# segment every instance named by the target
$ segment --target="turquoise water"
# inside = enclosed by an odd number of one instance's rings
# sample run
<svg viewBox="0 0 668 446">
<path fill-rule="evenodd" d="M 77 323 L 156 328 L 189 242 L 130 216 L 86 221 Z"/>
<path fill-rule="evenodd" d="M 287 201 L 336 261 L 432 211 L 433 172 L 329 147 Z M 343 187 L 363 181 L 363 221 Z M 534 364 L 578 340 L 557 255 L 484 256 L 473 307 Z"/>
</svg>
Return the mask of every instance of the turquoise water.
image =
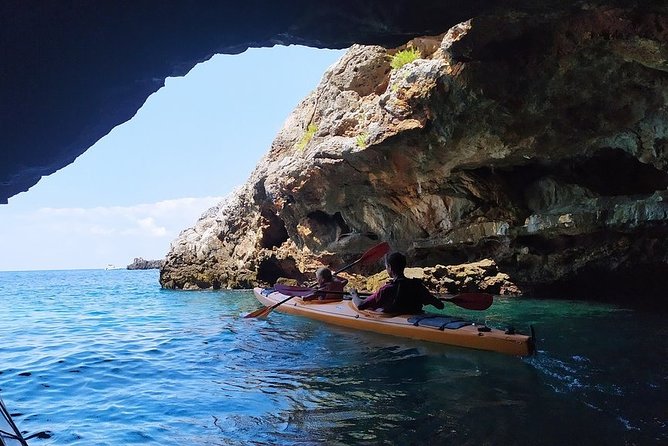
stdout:
<svg viewBox="0 0 668 446">
<path fill-rule="evenodd" d="M 0 272 L 0 394 L 23 432 L 42 434 L 30 440 L 31 445 L 98 445 L 141 444 L 180 445 L 441 444 L 474 445 L 655 444 L 668 442 L 668 331 L 665 315 L 581 302 L 498 299 L 486 312 L 461 312 L 500 328 L 512 325 L 525 332 L 533 323 L 539 338 L 538 355 L 524 359 L 498 354 L 416 342 L 368 333 L 360 333 L 274 312 L 267 320 L 243 319 L 242 315 L 260 307 L 249 291 L 178 292 L 159 289 L 157 271 L 86 271 Z"/>
</svg>

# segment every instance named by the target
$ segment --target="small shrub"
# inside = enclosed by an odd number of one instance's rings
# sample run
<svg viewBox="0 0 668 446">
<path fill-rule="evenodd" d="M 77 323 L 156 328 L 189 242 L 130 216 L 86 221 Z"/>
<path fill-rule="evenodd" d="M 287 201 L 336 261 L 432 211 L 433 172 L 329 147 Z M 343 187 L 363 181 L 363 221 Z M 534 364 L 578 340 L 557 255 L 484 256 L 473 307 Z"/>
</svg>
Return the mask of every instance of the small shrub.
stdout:
<svg viewBox="0 0 668 446">
<path fill-rule="evenodd" d="M 356 144 L 360 149 L 364 149 L 367 147 L 368 133 L 365 132 L 356 136 Z"/>
<path fill-rule="evenodd" d="M 392 57 L 390 63 L 391 67 L 396 70 L 409 63 L 421 58 L 421 52 L 413 47 L 409 47 L 396 53 Z"/>
<path fill-rule="evenodd" d="M 316 132 L 318 128 L 315 124 L 309 124 L 304 134 L 300 140 L 295 146 L 298 150 L 304 150 L 313 137 Z"/>
</svg>

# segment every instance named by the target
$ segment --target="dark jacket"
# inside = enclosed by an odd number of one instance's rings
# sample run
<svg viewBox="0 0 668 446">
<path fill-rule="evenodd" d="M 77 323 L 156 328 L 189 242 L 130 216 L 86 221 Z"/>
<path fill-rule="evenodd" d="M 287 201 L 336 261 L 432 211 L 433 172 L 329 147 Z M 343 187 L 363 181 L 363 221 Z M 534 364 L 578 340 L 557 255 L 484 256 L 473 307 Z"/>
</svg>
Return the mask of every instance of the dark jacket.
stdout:
<svg viewBox="0 0 668 446">
<path fill-rule="evenodd" d="M 420 279 L 411 279 L 404 277 L 399 277 L 389 282 L 363 301 L 358 307 L 360 310 L 371 309 L 382 309 L 384 313 L 405 314 L 421 314 L 423 305 L 432 305 L 440 309 L 444 308 L 444 304 L 429 292 Z"/>
</svg>

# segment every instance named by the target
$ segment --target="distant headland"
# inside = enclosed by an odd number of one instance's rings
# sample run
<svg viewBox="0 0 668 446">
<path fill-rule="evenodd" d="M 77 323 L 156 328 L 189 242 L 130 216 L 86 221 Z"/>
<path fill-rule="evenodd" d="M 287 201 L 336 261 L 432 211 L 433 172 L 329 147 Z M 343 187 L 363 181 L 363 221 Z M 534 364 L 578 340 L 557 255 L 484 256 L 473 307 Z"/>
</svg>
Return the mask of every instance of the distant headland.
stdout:
<svg viewBox="0 0 668 446">
<path fill-rule="evenodd" d="M 134 259 L 132 263 L 127 266 L 127 270 L 135 270 L 156 269 L 160 269 L 164 260 L 146 260 L 140 257 Z"/>
</svg>

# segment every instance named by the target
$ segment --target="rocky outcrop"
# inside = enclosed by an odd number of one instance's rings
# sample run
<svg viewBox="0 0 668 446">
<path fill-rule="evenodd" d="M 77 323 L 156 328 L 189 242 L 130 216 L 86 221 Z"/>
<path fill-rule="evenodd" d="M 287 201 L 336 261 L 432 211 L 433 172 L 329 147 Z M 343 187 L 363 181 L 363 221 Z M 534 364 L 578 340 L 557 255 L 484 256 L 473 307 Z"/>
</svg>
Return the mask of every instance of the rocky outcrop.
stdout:
<svg viewBox="0 0 668 446">
<path fill-rule="evenodd" d="M 460 293 L 481 291 L 497 295 L 519 295 L 523 292 L 511 281 L 509 275 L 499 271 L 498 266 L 491 259 L 484 259 L 477 262 L 455 265 L 442 265 L 438 264 L 431 267 L 420 268 L 412 267 L 406 268 L 405 273 L 407 277 L 421 279 L 430 290 L 436 293 L 449 293 L 456 294 Z M 351 288 L 369 290 L 376 290 L 390 279 L 386 270 L 369 277 L 353 276 L 349 284 Z"/>
<path fill-rule="evenodd" d="M 668 270 L 667 221 L 668 149 L 668 16 L 635 9 L 589 7 L 565 12 L 490 15 L 460 23 L 441 36 L 418 38 L 393 51 L 375 46 L 354 46 L 324 77 L 317 89 L 297 107 L 244 187 L 229 201 L 212 210 L 173 243 L 160 275 L 163 286 L 178 288 L 235 287 L 274 281 L 278 276 L 301 277 L 316 262 L 340 267 L 380 240 L 389 240 L 395 249 L 407 252 L 414 266 L 430 267 L 489 259 L 521 289 L 532 291 L 628 293 L 616 278 L 631 278 L 632 289 L 649 291 Z M 399 68 L 390 68 L 390 57 L 409 46 L 420 51 L 418 59 Z"/>
<path fill-rule="evenodd" d="M 127 270 L 136 270 L 157 269 L 161 269 L 163 262 L 163 260 L 146 260 L 140 257 L 139 258 L 135 258 L 131 264 L 127 265 Z"/>
</svg>

